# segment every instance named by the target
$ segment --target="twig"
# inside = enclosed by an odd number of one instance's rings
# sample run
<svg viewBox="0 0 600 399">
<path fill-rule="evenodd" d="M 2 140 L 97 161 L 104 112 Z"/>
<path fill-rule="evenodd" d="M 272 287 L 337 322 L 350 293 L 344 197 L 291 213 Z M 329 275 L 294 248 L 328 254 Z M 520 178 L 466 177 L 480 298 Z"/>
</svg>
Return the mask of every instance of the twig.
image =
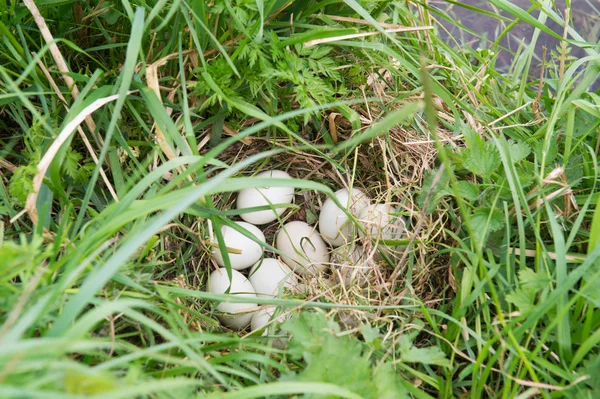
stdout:
<svg viewBox="0 0 600 399">
<path fill-rule="evenodd" d="M 15 165 L 8 161 L 4 159 L 0 158 L 0 167 L 2 167 L 9 170 L 10 172 L 14 172 L 17 168 Z"/>
<path fill-rule="evenodd" d="M 508 113 L 493 121 L 488 124 L 488 126 L 492 126 L 498 122 L 503 120 L 508 117 L 514 114 L 520 110 L 527 107 L 528 106 L 534 102 L 534 100 L 532 100 L 528 102 L 515 109 Z"/>
<path fill-rule="evenodd" d="M 586 255 L 577 256 L 579 255 L 573 255 L 565 254 L 565 259 L 567 262 L 578 263 L 583 263 L 586 259 Z M 529 249 L 525 249 L 523 252 L 526 257 L 534 257 L 538 256 L 536 250 Z M 509 251 L 510 251 L 516 255 L 521 255 L 522 251 L 518 248 L 508 247 Z M 548 257 L 553 260 L 557 260 L 557 256 L 555 252 L 547 252 Z"/>
<path fill-rule="evenodd" d="M 76 100 L 79 95 L 79 91 L 73 79 L 69 75 L 70 71 L 46 23 L 44 18 L 41 15 L 34 1 L 32 0 L 24 0 L 25 5 L 29 10 L 45 41 L 49 46 L 50 53 L 51 53 L 60 72 L 62 72 L 62 77 L 71 93 L 72 97 Z M 89 130 L 93 133 L 96 131 L 96 126 L 92 118 L 88 116 L 85 120 L 85 122 Z"/>
</svg>

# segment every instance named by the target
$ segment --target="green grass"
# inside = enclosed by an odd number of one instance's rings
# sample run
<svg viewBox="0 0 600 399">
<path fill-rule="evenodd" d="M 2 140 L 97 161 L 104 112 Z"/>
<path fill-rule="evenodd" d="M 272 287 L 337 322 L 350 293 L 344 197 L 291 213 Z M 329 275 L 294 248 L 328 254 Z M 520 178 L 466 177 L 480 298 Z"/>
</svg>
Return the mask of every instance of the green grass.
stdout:
<svg viewBox="0 0 600 399">
<path fill-rule="evenodd" d="M 483 50 L 440 39 L 441 23 L 463 26 L 435 2 L 342 2 L 228 1 L 85 2 L 68 0 L 37 5 L 81 94 L 73 96 L 29 8 L 15 0 L 0 6 L 0 397 L 13 398 L 403 398 L 595 398 L 600 388 L 600 300 L 598 182 L 599 93 L 588 90 L 600 72 L 600 52 L 578 25 L 570 22 L 565 40 L 570 48 L 583 48 L 584 57 L 562 53 L 562 46 L 549 49 L 540 82 L 538 41 L 542 33 L 564 39 L 548 27 L 550 21 L 562 25 L 565 6 L 542 0 L 526 11 L 505 0 L 491 1 L 501 16 L 482 6 L 463 6 L 476 17 L 497 18 L 502 36 L 510 35 L 518 22 L 529 24 L 533 32 L 504 75 L 495 66 L 501 42 L 479 37 Z M 236 190 L 269 184 L 296 187 L 296 205 L 265 231 L 268 240 L 285 219 L 315 222 L 321 202 L 344 184 L 364 189 L 372 196 L 395 203 L 412 228 L 395 256 L 383 256 L 376 266 L 378 273 L 364 289 L 347 289 L 322 277 L 308 283 L 305 291 L 256 301 L 294 316 L 281 327 L 292 338 L 284 351 L 256 333 L 227 331 L 215 319 L 217 301 L 243 299 L 208 293 L 204 288 L 211 269 L 209 225 L 215 229 L 217 245 L 224 246 L 218 227 L 240 215 L 233 206 Z M 266 167 L 286 169 L 295 179 L 266 181 L 252 176 Z M 43 159 L 49 161 L 38 190 L 34 178 Z M 80 121 L 81 132 L 68 127 L 88 112 L 94 123 Z M 393 25 L 432 29 L 392 33 Z M 65 143 L 58 148 L 50 147 L 59 136 Z"/>
</svg>

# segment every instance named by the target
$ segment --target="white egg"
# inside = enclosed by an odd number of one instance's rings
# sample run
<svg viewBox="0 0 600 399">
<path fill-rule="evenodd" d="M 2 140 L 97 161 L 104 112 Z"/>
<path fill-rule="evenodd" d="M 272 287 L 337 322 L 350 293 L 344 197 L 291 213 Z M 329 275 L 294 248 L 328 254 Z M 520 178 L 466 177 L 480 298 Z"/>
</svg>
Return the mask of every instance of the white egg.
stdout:
<svg viewBox="0 0 600 399">
<path fill-rule="evenodd" d="M 256 263 L 249 272 L 249 280 L 252 284 L 256 292 L 258 297 L 276 297 L 279 293 L 280 287 L 284 286 L 290 290 L 294 289 L 298 282 L 297 276 L 293 272 L 287 265 L 275 259 L 266 258 Z"/>
<path fill-rule="evenodd" d="M 298 221 L 293 221 L 284 225 L 277 234 L 276 239 L 276 248 L 282 252 L 282 260 L 296 272 L 302 275 L 310 274 L 314 275 L 325 270 L 330 257 L 325 243 L 319 234 L 313 227 L 304 222 Z"/>
<path fill-rule="evenodd" d="M 263 308 L 256 312 L 254 314 L 251 321 L 251 330 L 255 331 L 263 329 L 268 326 L 267 325 L 272 319 L 276 309 L 275 307 L 270 307 L 266 308 Z M 284 337 L 277 337 L 271 341 L 274 347 L 281 349 L 283 349 L 286 347 L 288 339 Z M 281 315 L 276 319 L 276 323 L 282 323 L 286 319 L 290 317 Z M 268 335 L 268 329 L 267 329 L 261 334 L 264 336 Z M 281 335 L 280 330 L 276 334 Z"/>
<path fill-rule="evenodd" d="M 319 230 L 321 235 L 331 246 L 336 247 L 352 242 L 356 235 L 357 228 L 351 221 L 343 210 L 337 206 L 330 197 L 323 204 L 319 217 Z M 335 192 L 335 195 L 340 203 L 355 217 L 359 214 L 361 210 L 370 205 L 370 199 L 364 192 L 357 188 L 353 188 L 350 196 L 349 190 L 344 188 Z"/>
<path fill-rule="evenodd" d="M 241 190 L 238 194 L 236 207 L 240 210 L 248 208 L 263 206 L 268 206 L 282 204 L 291 204 L 294 198 L 294 187 L 263 187 L 261 188 L 250 188 Z M 245 213 L 240 215 L 243 220 L 256 225 L 260 225 L 272 222 L 285 212 L 287 208 L 283 207 L 278 208 Z M 286 172 L 278 170 L 272 170 L 259 173 L 255 176 L 258 178 L 292 178 Z"/>
<path fill-rule="evenodd" d="M 260 244 L 229 226 L 223 225 L 221 231 L 226 247 L 241 251 L 241 253 L 236 253 L 228 252 L 232 269 L 241 270 L 250 267 L 262 257 L 263 253 L 263 248 Z M 245 229 L 263 243 L 265 242 L 264 234 L 254 225 L 244 222 L 234 222 L 239 226 Z M 225 266 L 223 256 L 219 248 L 217 242 L 212 250 L 212 256 L 219 266 Z"/>
<path fill-rule="evenodd" d="M 372 260 L 367 259 L 367 256 L 361 246 L 343 246 L 334 249 L 331 254 L 331 262 L 332 268 L 338 268 L 345 284 L 348 285 L 355 283 L 362 286 L 366 285 L 369 273 L 372 269 L 371 266 Z"/>
<path fill-rule="evenodd" d="M 225 268 L 221 268 L 211 273 L 208 283 L 208 291 L 217 294 L 224 294 L 230 287 L 229 294 L 243 297 L 247 297 L 250 302 L 256 299 L 255 291 L 252 285 L 248 279 L 236 270 L 232 270 L 232 276 L 231 285 Z M 254 312 L 247 312 L 238 314 L 222 315 L 218 317 L 222 324 L 231 328 L 242 329 L 248 326 L 250 323 Z M 222 302 L 217 306 L 217 310 L 224 313 L 233 313 L 257 307 L 257 303 L 252 302 L 246 303 L 236 303 Z"/>
<path fill-rule="evenodd" d="M 393 206 L 386 204 L 374 204 L 366 207 L 359 212 L 358 219 L 365 229 L 366 235 L 361 230 L 359 234 L 362 238 L 366 237 L 373 240 L 393 240 L 402 239 L 406 232 L 406 224 L 404 218 L 391 214 L 396 212 Z"/>
</svg>

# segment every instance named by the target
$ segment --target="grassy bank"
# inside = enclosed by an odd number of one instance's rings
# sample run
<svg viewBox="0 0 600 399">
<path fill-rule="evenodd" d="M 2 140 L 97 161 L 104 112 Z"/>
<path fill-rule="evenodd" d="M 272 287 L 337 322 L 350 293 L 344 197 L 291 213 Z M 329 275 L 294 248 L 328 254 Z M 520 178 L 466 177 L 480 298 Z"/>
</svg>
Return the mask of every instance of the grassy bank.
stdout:
<svg viewBox="0 0 600 399">
<path fill-rule="evenodd" d="M 532 37 L 517 52 L 507 74 L 498 74 L 495 64 L 500 45 L 482 38 L 485 48 L 473 48 L 439 38 L 443 23 L 460 24 L 428 2 L 353 2 L 217 1 L 97 2 L 33 2 L 0 4 L 0 319 L 0 398 L 251 398 L 276 397 L 381 398 L 532 398 L 592 398 L 600 388 L 600 312 L 598 308 L 600 212 L 596 212 L 600 113 L 600 96 L 587 90 L 600 73 L 598 44 L 586 42 L 578 29 L 547 1 L 536 2 L 537 10 L 524 11 L 503 0 L 491 1 L 504 15 L 499 16 L 474 7 L 471 12 L 500 19 L 507 35 L 519 20 L 535 27 Z M 274 305 L 291 318 L 281 328 L 292 338 L 284 351 L 257 333 L 229 331 L 217 322 L 216 304 L 228 297 L 206 292 L 207 275 L 215 268 L 209 257 L 216 239 L 211 232 L 239 217 L 234 205 L 237 190 L 266 185 L 294 185 L 295 201 L 283 219 L 316 223 L 321 205 L 339 187 L 358 186 L 380 201 L 394 204 L 410 225 L 404 241 L 390 243 L 391 255 L 377 260 L 372 277 L 365 287 L 340 284 L 335 270 L 305 282 L 304 290 L 274 299 L 257 299 L 259 305 Z M 541 32 L 557 36 L 565 44 L 541 54 L 535 48 Z M 269 167 L 288 171 L 294 180 L 271 182 L 253 176 Z M 280 221 L 264 229 L 269 247 Z M 584 48 L 585 58 L 570 57 L 572 47 Z M 558 34 L 546 27 L 552 22 L 563 26 Z"/>
</svg>

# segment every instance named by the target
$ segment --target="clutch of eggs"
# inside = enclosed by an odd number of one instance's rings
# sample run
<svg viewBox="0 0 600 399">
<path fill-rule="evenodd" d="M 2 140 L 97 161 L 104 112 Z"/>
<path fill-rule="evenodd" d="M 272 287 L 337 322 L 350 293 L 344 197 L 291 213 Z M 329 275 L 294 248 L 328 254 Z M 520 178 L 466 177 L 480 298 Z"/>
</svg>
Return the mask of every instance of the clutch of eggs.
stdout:
<svg viewBox="0 0 600 399">
<path fill-rule="evenodd" d="M 265 236 L 257 226 L 272 222 L 282 215 L 294 198 L 294 187 L 261 187 L 241 190 L 238 194 L 236 205 L 239 210 L 267 206 L 271 209 L 247 212 L 240 215 L 244 222 L 234 222 L 238 229 L 225 225 L 220 229 L 232 269 L 231 282 L 224 267 L 212 273 L 209 278 L 208 289 L 211 293 L 227 293 L 248 297 L 248 303 L 235 303 L 221 302 L 216 309 L 224 313 L 219 319 L 223 325 L 244 330 L 250 323 L 253 330 L 262 328 L 272 316 L 273 307 L 255 312 L 238 312 L 257 307 L 257 303 L 252 300 L 261 297 L 275 297 L 285 288 L 294 290 L 299 286 L 298 275 L 316 275 L 324 271 L 330 264 L 341 271 L 344 283 L 361 285 L 370 269 L 370 262 L 366 261 L 363 247 L 354 244 L 357 236 L 363 239 L 388 240 L 401 238 L 405 231 L 405 222 L 403 218 L 394 216 L 395 209 L 390 204 L 372 204 L 368 195 L 358 188 L 337 190 L 335 194 L 339 207 L 331 197 L 324 202 L 319 217 L 319 231 L 301 220 L 287 223 L 280 228 L 275 237 L 275 245 L 282 259 L 263 258 Z M 259 178 L 291 178 L 287 173 L 279 170 L 269 170 L 255 175 Z M 225 261 L 218 245 L 213 244 L 212 257 L 219 266 L 225 266 Z M 360 231 L 350 220 L 349 214 L 357 219 L 365 232 Z M 251 267 L 247 278 L 238 271 Z M 334 248 L 331 254 L 327 244 Z"/>
</svg>

